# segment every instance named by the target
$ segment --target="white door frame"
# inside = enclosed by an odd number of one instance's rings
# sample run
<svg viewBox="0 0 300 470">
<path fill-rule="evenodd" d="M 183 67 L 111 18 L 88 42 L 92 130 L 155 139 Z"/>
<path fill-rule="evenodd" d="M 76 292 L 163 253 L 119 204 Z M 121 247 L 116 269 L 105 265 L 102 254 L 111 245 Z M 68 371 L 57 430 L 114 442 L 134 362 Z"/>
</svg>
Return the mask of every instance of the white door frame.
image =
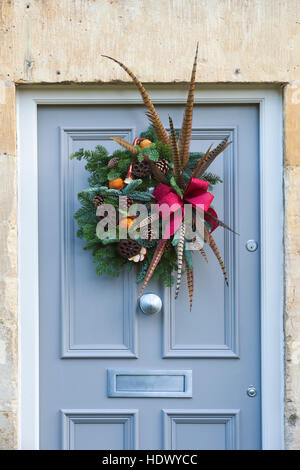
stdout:
<svg viewBox="0 0 300 470">
<path fill-rule="evenodd" d="M 260 133 L 260 144 L 261 260 L 261 371 L 262 415 L 262 440 L 264 449 L 284 449 L 284 346 L 283 323 L 283 291 L 284 281 L 283 258 L 283 167 L 282 140 L 282 101 L 281 90 L 276 88 L 267 88 L 197 87 L 195 101 L 199 103 L 255 103 L 259 105 Z M 138 93 L 131 85 L 107 86 L 85 88 L 59 87 L 46 88 L 40 87 L 33 88 L 19 87 L 17 97 L 19 182 L 18 187 L 19 286 L 19 446 L 23 449 L 39 449 L 39 293 L 38 270 L 38 200 L 37 141 L 37 105 L 42 104 L 52 105 L 69 104 L 131 104 L 142 103 Z M 155 103 L 185 103 L 187 94 L 186 87 L 171 86 L 152 86 L 151 97 Z"/>
</svg>

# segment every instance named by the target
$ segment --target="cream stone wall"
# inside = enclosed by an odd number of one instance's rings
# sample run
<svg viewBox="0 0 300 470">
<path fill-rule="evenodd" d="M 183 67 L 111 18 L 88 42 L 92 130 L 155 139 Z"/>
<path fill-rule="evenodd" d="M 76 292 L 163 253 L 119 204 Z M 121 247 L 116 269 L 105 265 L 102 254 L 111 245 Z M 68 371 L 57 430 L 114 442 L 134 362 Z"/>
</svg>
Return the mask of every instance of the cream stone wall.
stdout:
<svg viewBox="0 0 300 470">
<path fill-rule="evenodd" d="M 285 321 L 286 357 L 286 443 L 288 449 L 300 449 L 300 291 L 299 287 L 300 283 L 300 82 L 294 82 L 286 87 L 284 99 L 285 113 L 285 207 Z"/>
<path fill-rule="evenodd" d="M 18 84 L 96 84 L 128 81 L 128 77 L 116 66 L 102 57 L 101 53 L 117 57 L 131 67 L 144 82 L 161 83 L 188 82 L 196 42 L 199 41 L 199 63 L 197 77 L 199 83 L 257 84 L 276 83 L 284 86 L 285 210 L 285 252 L 286 260 L 285 283 L 286 393 L 286 448 L 300 449 L 300 295 L 297 286 L 300 280 L 300 88 L 300 0 L 27 0 L 0 0 L 0 257 L 0 448 L 17 448 L 17 211 L 17 159 L 23 157 L 16 152 L 16 111 L 15 106 L 16 88 Z"/>
</svg>

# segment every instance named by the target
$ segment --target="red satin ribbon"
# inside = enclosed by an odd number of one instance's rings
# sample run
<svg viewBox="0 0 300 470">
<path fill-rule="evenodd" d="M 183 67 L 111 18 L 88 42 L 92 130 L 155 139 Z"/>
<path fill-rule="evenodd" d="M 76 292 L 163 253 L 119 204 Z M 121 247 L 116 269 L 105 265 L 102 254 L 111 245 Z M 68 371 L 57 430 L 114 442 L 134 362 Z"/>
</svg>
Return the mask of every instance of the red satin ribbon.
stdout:
<svg viewBox="0 0 300 470">
<path fill-rule="evenodd" d="M 205 211 L 204 217 L 207 222 L 211 228 L 210 231 L 210 233 L 214 231 L 219 225 L 217 221 L 216 221 L 210 217 L 209 218 L 210 213 L 213 217 L 218 218 L 218 216 L 215 210 L 211 207 L 209 207 L 207 211 L 206 213 Z"/>
<path fill-rule="evenodd" d="M 173 235 L 179 227 L 184 217 L 184 204 L 188 203 L 197 209 L 197 205 L 202 205 L 204 212 L 205 219 L 214 230 L 218 225 L 214 220 L 210 218 L 207 220 L 207 215 L 211 214 L 216 217 L 218 216 L 213 209 L 209 207 L 214 197 L 211 193 L 207 191 L 209 184 L 209 182 L 196 178 L 191 178 L 182 198 L 177 194 L 173 188 L 162 183 L 157 186 L 153 193 L 153 195 L 159 203 L 159 213 L 164 220 L 170 216 L 170 222 L 166 227 L 163 239 L 165 239 Z M 168 206 L 169 210 L 164 210 L 163 204 Z"/>
</svg>

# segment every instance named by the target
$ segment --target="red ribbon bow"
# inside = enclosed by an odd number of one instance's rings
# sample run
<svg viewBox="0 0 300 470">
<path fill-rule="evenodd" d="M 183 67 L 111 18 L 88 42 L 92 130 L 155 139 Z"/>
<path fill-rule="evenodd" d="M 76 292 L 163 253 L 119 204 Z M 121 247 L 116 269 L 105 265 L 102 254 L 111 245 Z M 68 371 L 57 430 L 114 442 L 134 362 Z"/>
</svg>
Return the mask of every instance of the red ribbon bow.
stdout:
<svg viewBox="0 0 300 470">
<path fill-rule="evenodd" d="M 177 194 L 173 188 L 162 183 L 157 186 L 153 193 L 153 195 L 159 203 L 159 207 L 158 211 L 163 219 L 170 217 L 170 221 L 165 230 L 163 240 L 173 235 L 179 227 L 184 217 L 184 204 L 191 203 L 193 207 L 199 210 L 197 205 L 201 205 L 204 212 L 205 220 L 210 214 L 217 218 L 216 212 L 213 209 L 209 207 L 214 197 L 211 193 L 207 191 L 209 184 L 209 182 L 196 178 L 191 178 L 182 198 Z M 217 222 L 210 218 L 209 218 L 208 222 L 213 231 L 218 226 Z M 166 204 L 169 208 L 168 210 L 164 210 L 163 204 Z"/>
</svg>

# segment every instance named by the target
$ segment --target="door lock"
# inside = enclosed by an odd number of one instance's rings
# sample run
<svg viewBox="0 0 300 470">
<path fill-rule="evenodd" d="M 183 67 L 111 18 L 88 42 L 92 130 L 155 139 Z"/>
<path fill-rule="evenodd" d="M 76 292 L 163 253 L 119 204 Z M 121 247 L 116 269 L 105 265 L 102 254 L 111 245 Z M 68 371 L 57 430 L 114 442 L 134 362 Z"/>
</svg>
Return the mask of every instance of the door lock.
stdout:
<svg viewBox="0 0 300 470">
<path fill-rule="evenodd" d="M 253 252 L 257 250 L 258 246 L 258 242 L 254 240 L 248 240 L 246 243 L 246 248 L 249 252 Z"/>
<path fill-rule="evenodd" d="M 158 295 L 151 293 L 146 293 L 148 294 L 143 294 L 140 299 L 139 304 L 141 309 L 144 314 L 151 315 L 157 313 L 159 313 L 162 307 L 162 303 L 161 299 Z"/>
<path fill-rule="evenodd" d="M 255 387 L 252 385 L 250 385 L 247 390 L 247 395 L 252 398 L 256 396 L 257 395 L 257 391 Z"/>
</svg>

